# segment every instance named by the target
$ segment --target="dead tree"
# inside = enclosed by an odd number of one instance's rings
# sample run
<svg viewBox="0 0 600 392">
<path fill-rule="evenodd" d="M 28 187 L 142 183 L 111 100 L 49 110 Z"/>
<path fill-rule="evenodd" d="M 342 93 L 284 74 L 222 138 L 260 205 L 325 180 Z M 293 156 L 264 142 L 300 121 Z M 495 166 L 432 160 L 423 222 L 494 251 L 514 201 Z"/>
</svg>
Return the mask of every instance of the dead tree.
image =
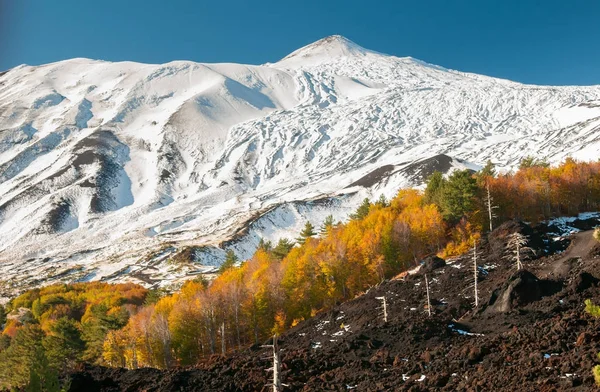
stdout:
<svg viewBox="0 0 600 392">
<path fill-rule="evenodd" d="M 387 304 L 386 297 L 384 296 L 382 297 L 376 297 L 376 299 L 378 299 L 382 301 L 382 305 L 384 322 L 387 323 L 388 319 L 387 308 Z"/>
<path fill-rule="evenodd" d="M 489 224 L 490 232 L 493 231 L 493 219 L 497 217 L 494 213 L 493 210 L 497 209 L 498 207 L 493 204 L 493 199 L 490 192 L 489 183 L 486 183 L 486 193 L 485 204 L 488 211 Z"/>
<path fill-rule="evenodd" d="M 266 386 L 273 386 L 272 392 L 281 392 L 283 387 L 288 385 L 281 383 L 280 376 L 281 360 L 280 362 L 279 349 L 277 343 L 277 335 L 274 335 L 273 340 L 273 344 L 269 345 L 263 345 L 262 347 L 272 348 L 273 352 L 273 367 L 265 370 L 268 371 L 273 371 L 273 376 L 272 383 Z"/>
<path fill-rule="evenodd" d="M 527 237 L 521 233 L 515 232 L 509 236 L 509 239 L 507 243 L 507 248 L 514 254 L 507 256 L 516 262 L 517 270 L 521 270 L 523 268 L 522 259 L 522 255 L 521 253 L 524 247 L 527 243 Z"/>
<path fill-rule="evenodd" d="M 478 306 L 479 301 L 478 294 L 478 277 L 477 256 L 477 244 L 475 241 L 474 245 L 473 252 L 474 282 L 474 288 L 475 308 L 479 307 Z"/>
<path fill-rule="evenodd" d="M 425 275 L 426 290 L 427 296 L 427 304 L 428 316 L 431 317 L 431 304 L 430 297 L 428 281 L 426 273 Z"/>
<path fill-rule="evenodd" d="M 221 343 L 222 355 L 225 356 L 226 352 L 226 343 L 225 326 L 225 322 L 223 321 L 220 328 L 221 339 Z"/>
</svg>

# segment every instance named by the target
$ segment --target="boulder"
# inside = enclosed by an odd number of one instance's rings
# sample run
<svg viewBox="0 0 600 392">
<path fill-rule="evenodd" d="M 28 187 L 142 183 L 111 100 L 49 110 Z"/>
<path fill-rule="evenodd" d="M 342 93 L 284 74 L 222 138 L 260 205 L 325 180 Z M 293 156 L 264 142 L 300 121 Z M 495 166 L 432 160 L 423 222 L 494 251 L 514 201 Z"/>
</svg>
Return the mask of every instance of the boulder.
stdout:
<svg viewBox="0 0 600 392">
<path fill-rule="evenodd" d="M 447 265 L 446 264 L 445 260 L 434 255 L 433 256 L 429 256 L 422 260 L 422 266 L 420 270 L 421 272 L 428 273 L 440 268 L 442 268 Z"/>
<path fill-rule="evenodd" d="M 511 235 L 517 232 L 527 237 L 527 243 L 522 250 L 522 256 L 526 259 L 534 259 L 545 254 L 545 244 L 541 235 L 524 222 L 516 220 L 512 220 L 504 223 L 495 229 L 488 236 L 488 244 L 491 259 L 501 260 L 506 255 L 510 253 L 507 248 L 507 244 Z"/>
<path fill-rule="evenodd" d="M 569 291 L 576 293 L 580 293 L 588 289 L 593 286 L 597 285 L 599 281 L 596 277 L 586 272 L 581 272 L 569 285 Z"/>
<path fill-rule="evenodd" d="M 488 303 L 488 309 L 485 311 L 502 312 L 508 312 L 519 307 L 540 300 L 543 294 L 543 290 L 541 282 L 537 277 L 527 270 L 520 270 L 513 274 L 501 288 L 494 291 Z"/>
</svg>

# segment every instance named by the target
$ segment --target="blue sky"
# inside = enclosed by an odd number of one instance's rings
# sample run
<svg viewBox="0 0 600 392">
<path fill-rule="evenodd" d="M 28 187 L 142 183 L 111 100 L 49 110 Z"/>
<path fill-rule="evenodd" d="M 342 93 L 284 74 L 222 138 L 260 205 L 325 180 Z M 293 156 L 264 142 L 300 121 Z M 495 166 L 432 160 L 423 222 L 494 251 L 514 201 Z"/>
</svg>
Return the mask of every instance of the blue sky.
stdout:
<svg viewBox="0 0 600 392">
<path fill-rule="evenodd" d="M 369 1 L 339 0 L 252 0 L 189 1 L 179 0 L 101 0 L 0 0 L 0 71 L 24 63 L 35 65 L 74 57 L 159 63 L 182 59 L 203 62 L 237 62 L 255 64 L 276 61 L 295 49 L 329 35 L 340 34 L 367 48 L 399 56 L 410 56 L 444 67 L 537 84 L 600 84 L 600 2 L 595 0 L 413 0 Z"/>
</svg>

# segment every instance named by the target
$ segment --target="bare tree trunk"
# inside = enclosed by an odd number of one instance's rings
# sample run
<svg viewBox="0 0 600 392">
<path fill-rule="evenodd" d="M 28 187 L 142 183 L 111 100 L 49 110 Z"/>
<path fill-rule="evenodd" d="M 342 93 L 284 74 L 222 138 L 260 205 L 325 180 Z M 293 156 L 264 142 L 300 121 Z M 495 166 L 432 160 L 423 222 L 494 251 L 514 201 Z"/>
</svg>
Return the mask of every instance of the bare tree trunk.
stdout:
<svg viewBox="0 0 600 392">
<path fill-rule="evenodd" d="M 479 307 L 478 306 L 478 286 L 477 288 L 478 283 L 478 279 L 477 258 L 477 243 L 475 242 L 473 250 L 474 275 L 474 290 L 475 304 L 475 308 Z M 491 224 L 490 222 L 490 226 L 491 228 Z"/>
<path fill-rule="evenodd" d="M 280 371 L 281 363 L 279 353 L 279 349 L 277 343 L 277 335 L 275 334 L 273 338 L 273 345 L 266 345 L 262 347 L 267 347 L 272 348 L 273 352 L 273 367 L 270 369 L 266 369 L 273 372 L 273 380 L 271 386 L 273 387 L 272 392 L 282 392 L 282 387 L 286 384 L 282 384 L 280 378 Z"/>
<path fill-rule="evenodd" d="M 496 217 L 492 211 L 498 207 L 493 205 L 493 199 L 490 192 L 489 183 L 486 183 L 486 193 L 487 193 L 485 202 L 488 212 L 489 226 L 490 232 L 493 231 L 493 219 Z"/>
<path fill-rule="evenodd" d="M 378 299 L 382 301 L 382 306 L 384 322 L 387 323 L 388 320 L 387 307 L 386 297 L 384 296 L 382 297 L 376 297 L 376 299 Z"/>
<path fill-rule="evenodd" d="M 429 287 L 428 282 L 427 275 L 425 275 L 425 279 L 427 296 L 427 303 L 428 315 L 430 318 L 431 314 L 431 304 L 430 300 Z"/>
<path fill-rule="evenodd" d="M 223 321 L 221 325 L 221 343 L 222 355 L 225 356 L 226 352 L 226 343 L 225 338 L 226 340 L 225 333 L 225 322 Z"/>
<path fill-rule="evenodd" d="M 236 303 L 235 308 L 235 316 L 236 332 L 236 336 L 238 349 L 241 349 L 240 327 L 239 322 L 239 307 Z"/>
</svg>

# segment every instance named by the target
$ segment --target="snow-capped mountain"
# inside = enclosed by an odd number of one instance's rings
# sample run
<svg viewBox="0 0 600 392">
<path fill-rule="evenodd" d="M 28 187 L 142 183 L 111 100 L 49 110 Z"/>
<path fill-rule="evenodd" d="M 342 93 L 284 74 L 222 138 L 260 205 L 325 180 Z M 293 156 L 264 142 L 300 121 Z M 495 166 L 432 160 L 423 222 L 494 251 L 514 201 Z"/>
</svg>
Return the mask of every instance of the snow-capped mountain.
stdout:
<svg viewBox="0 0 600 392">
<path fill-rule="evenodd" d="M 203 64 L 181 61 L 161 65 L 76 59 L 40 66 L 19 66 L 0 75 L 0 271 L 5 281 L 18 286 L 59 280 L 136 279 L 147 284 L 165 284 L 202 269 L 196 264 L 184 266 L 164 262 L 184 245 L 198 247 L 200 264 L 210 266 L 221 260 L 224 246 L 233 247 L 241 257 L 249 257 L 260 238 L 294 237 L 306 218 L 318 225 L 329 213 L 342 220 L 365 197 L 391 196 L 399 187 L 419 182 L 433 162 L 447 170 L 492 161 L 505 170 L 514 167 L 523 156 L 534 155 L 556 162 L 567 156 L 583 159 L 597 158 L 600 147 L 600 87 L 564 87 L 534 86 L 441 68 L 408 57 L 400 58 L 367 50 L 342 37 L 334 35 L 297 50 L 280 61 L 259 66 L 235 64 Z"/>
</svg>

